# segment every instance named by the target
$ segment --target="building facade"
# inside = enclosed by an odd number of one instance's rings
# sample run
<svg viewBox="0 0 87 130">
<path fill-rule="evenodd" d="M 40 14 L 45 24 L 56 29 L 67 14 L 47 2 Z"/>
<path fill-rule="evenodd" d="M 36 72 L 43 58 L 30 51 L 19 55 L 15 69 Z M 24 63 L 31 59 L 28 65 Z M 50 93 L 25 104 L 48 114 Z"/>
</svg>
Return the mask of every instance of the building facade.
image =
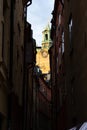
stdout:
<svg viewBox="0 0 87 130">
<path fill-rule="evenodd" d="M 25 36 L 25 58 L 24 62 L 25 60 L 24 67 L 25 65 L 24 70 L 25 68 L 24 75 L 24 96 L 25 94 L 24 101 L 24 107 L 25 105 L 24 110 L 25 113 L 24 114 L 26 120 L 25 121 L 25 129 L 27 125 L 27 129 L 33 129 L 33 113 L 32 115 L 33 111 L 33 84 L 34 86 L 33 81 L 33 75 L 34 67 L 36 63 L 36 42 L 33 38 L 32 35 L 33 37 L 33 32 L 31 28 L 31 24 L 27 22 L 26 21 Z"/>
<path fill-rule="evenodd" d="M 66 127 L 66 97 L 65 80 L 65 68 L 64 51 L 64 1 L 60 0 L 55 0 L 54 7 L 54 9 L 52 13 L 53 17 L 51 23 L 52 23 L 51 28 L 51 33 L 52 43 L 53 41 L 52 46 L 49 51 L 50 55 L 50 59 L 51 75 L 51 80 L 52 96 L 52 130 L 58 129 L 60 130 L 64 130 Z"/>
<path fill-rule="evenodd" d="M 50 27 L 49 24 L 48 24 L 42 33 L 42 38 L 43 36 L 42 41 L 42 47 L 38 47 L 36 48 L 37 52 L 36 57 L 36 65 L 40 67 L 40 71 L 41 70 L 43 74 L 46 74 L 50 72 L 50 66 L 49 55 L 48 51 L 51 45 L 50 31 Z"/>
<path fill-rule="evenodd" d="M 25 129 L 25 122 L 28 122 L 25 120 L 28 120 L 26 116 L 25 115 L 25 107 L 24 100 L 28 100 L 24 97 L 26 97 L 26 95 L 23 90 L 25 89 L 24 86 L 24 80 L 25 70 L 24 66 L 25 52 L 25 36 L 24 38 L 25 23 L 26 19 L 25 18 L 27 9 L 26 11 L 26 8 L 33 2 L 30 0 L 1 0 L 0 3 L 0 128 L 1 130 L 12 129 L 12 130 L 16 129 L 18 130 Z M 28 129 L 29 126 L 26 125 L 26 129 Z M 29 34 L 30 36 L 30 32 L 31 32 L 30 30 Z"/>
<path fill-rule="evenodd" d="M 51 128 L 51 88 L 49 88 L 49 87 L 46 83 L 44 79 L 43 75 L 36 75 L 35 73 L 34 77 L 35 75 L 34 80 L 36 81 L 34 81 L 33 96 L 33 104 L 34 102 L 33 107 L 34 105 L 33 110 L 33 130 L 45 130 L 43 129 L 48 130 L 52 129 Z"/>
<path fill-rule="evenodd" d="M 86 65 L 86 61 L 87 55 L 86 51 L 87 51 L 86 45 L 87 41 L 86 42 L 87 32 L 86 25 L 87 15 L 86 17 L 87 10 L 86 5 L 86 1 L 83 2 L 82 0 L 78 1 L 69 0 L 63 1 L 65 0 L 55 0 L 53 15 L 51 31 L 51 35 L 53 43 L 53 45 L 50 49 L 50 60 L 52 64 L 51 65 L 51 75 L 52 83 L 51 81 L 52 87 L 52 114 L 53 112 L 52 119 L 53 122 L 52 129 L 59 129 L 64 130 L 78 125 L 81 124 L 87 120 L 87 115 L 86 108 L 87 110 L 86 99 L 87 95 L 86 91 L 87 81 L 86 76 L 87 78 Z"/>
<path fill-rule="evenodd" d="M 6 0 L 7 1 L 1 0 L 0 3 L 0 129 L 4 129 L 3 130 L 7 128 L 8 110 L 8 98 L 10 85 L 9 84 L 9 70 L 10 72 L 9 63 L 9 58 L 10 42 L 10 21 L 11 23 L 10 18 L 10 11 L 11 13 L 10 1 Z"/>
<path fill-rule="evenodd" d="M 76 125 L 81 123 L 87 120 L 87 110 L 86 112 L 87 106 L 86 101 L 87 95 L 86 91 L 87 87 L 87 73 L 86 69 L 87 63 L 87 50 L 86 45 L 87 47 L 87 40 L 86 42 L 87 36 L 87 27 L 86 29 L 87 23 L 87 10 L 86 5 L 87 1 L 84 1 L 84 4 L 82 0 L 78 1 L 78 0 L 76 2 L 72 0 L 70 1 L 66 0 L 64 4 L 65 12 L 65 50 L 65 57 L 66 77 L 67 95 L 67 102 L 68 120 L 67 118 L 69 128 Z M 83 15 L 84 13 L 84 17 Z"/>
</svg>

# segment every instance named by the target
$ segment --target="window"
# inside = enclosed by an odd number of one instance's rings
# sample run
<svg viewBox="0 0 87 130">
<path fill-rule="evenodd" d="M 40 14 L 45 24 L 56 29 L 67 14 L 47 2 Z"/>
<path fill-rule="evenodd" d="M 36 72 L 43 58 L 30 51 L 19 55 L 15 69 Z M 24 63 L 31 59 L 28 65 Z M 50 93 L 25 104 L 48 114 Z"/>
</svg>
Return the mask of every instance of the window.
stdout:
<svg viewBox="0 0 87 130">
<path fill-rule="evenodd" d="M 20 36 L 21 30 L 21 28 L 19 23 L 19 21 L 17 25 L 18 27 L 19 36 Z"/>
<path fill-rule="evenodd" d="M 59 67 L 61 64 L 61 56 L 62 50 L 60 45 L 59 50 L 59 55 L 58 53 L 59 60 L 58 58 L 59 62 Z"/>
<path fill-rule="evenodd" d="M 64 31 L 62 34 L 62 55 L 64 52 Z"/>
<path fill-rule="evenodd" d="M 24 8 L 24 18 L 26 18 L 27 12 L 27 8 L 25 6 Z"/>
<path fill-rule="evenodd" d="M 68 27 L 69 35 L 69 41 L 70 47 L 70 51 L 72 51 L 72 29 L 73 25 L 72 14 L 70 14 Z"/>
<path fill-rule="evenodd" d="M 57 65 L 57 75 L 58 73 L 58 55 L 56 59 Z"/>
<path fill-rule="evenodd" d="M 59 14 L 59 26 L 61 23 L 61 14 Z"/>
<path fill-rule="evenodd" d="M 71 18 L 69 25 L 69 32 L 73 31 L 72 30 L 72 20 Z"/>
<path fill-rule="evenodd" d="M 45 40 L 48 40 L 48 34 L 45 34 Z"/>
<path fill-rule="evenodd" d="M 70 45 L 71 47 L 72 37 L 72 20 L 71 18 L 69 25 L 69 35 Z"/>
</svg>

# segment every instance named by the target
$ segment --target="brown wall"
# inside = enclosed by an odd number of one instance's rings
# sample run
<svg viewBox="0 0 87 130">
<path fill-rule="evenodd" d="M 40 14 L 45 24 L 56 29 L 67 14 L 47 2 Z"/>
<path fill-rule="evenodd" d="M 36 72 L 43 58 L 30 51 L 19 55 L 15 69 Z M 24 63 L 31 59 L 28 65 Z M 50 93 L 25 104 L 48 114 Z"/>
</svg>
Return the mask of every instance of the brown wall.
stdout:
<svg viewBox="0 0 87 130">
<path fill-rule="evenodd" d="M 7 110 L 8 106 L 8 92 L 9 90 L 8 81 L 9 83 L 8 79 L 9 73 L 8 75 L 9 69 L 9 53 L 10 37 L 10 1 L 6 0 L 7 1 L 1 0 L 0 3 L 0 120 L 1 118 L 0 122 L 0 126 L 2 130 L 5 130 L 7 127 L 7 120 L 8 108 Z"/>
<path fill-rule="evenodd" d="M 62 36 L 63 38 L 64 28 L 64 3 L 61 2 L 63 1 L 59 1 L 55 0 L 53 13 L 53 17 L 51 23 L 52 21 L 51 33 L 51 37 L 53 41 L 53 45 L 50 50 L 51 68 L 51 75 L 52 91 L 52 130 L 59 129 L 64 130 L 66 127 L 65 123 L 66 121 L 65 122 L 66 113 L 65 115 L 66 111 L 66 107 L 65 102 L 66 102 L 65 85 L 65 70 L 64 63 L 65 65 L 64 60 L 64 42 Z"/>
<path fill-rule="evenodd" d="M 82 122 L 87 120 L 87 107 L 86 103 L 87 93 L 87 68 L 86 70 L 87 62 L 87 40 L 86 42 L 87 36 L 87 27 L 86 29 L 87 23 L 87 10 L 86 6 L 87 2 L 86 0 L 83 2 L 82 0 L 78 1 L 73 0 L 69 1 L 65 1 L 65 6 L 64 4 L 65 10 L 65 47 L 65 52 L 66 70 L 66 77 L 67 95 L 67 102 L 68 110 L 67 108 L 68 114 L 68 127 L 70 127 L 74 125 Z M 71 45 L 70 47 L 69 30 L 69 24 L 70 18 L 71 16 L 73 21 L 72 28 L 72 34 Z"/>
<path fill-rule="evenodd" d="M 24 61 L 23 63 L 24 57 L 24 48 L 23 50 L 24 46 L 24 22 L 23 15 L 24 17 L 23 5 L 22 0 L 19 0 L 19 2 L 16 1 L 15 5 L 14 16 L 14 27 L 13 25 L 14 30 L 13 45 L 13 80 L 15 95 L 16 93 L 18 97 L 19 95 L 19 100 L 20 104 L 22 103 L 21 99 L 22 97 L 21 92 L 22 94 L 23 79 L 23 65 Z"/>
<path fill-rule="evenodd" d="M 26 1 L 18 0 L 10 0 L 12 1 L 6 0 L 1 0 L 0 3 L 0 129 L 5 130 L 10 127 L 12 130 L 14 129 L 18 129 L 18 130 L 23 128 L 23 114 L 25 114 L 23 110 L 24 106 L 23 105 L 23 86 L 24 62 L 24 6 L 26 2 L 28 2 L 28 0 Z M 23 4 L 24 1 L 24 5 Z"/>
</svg>

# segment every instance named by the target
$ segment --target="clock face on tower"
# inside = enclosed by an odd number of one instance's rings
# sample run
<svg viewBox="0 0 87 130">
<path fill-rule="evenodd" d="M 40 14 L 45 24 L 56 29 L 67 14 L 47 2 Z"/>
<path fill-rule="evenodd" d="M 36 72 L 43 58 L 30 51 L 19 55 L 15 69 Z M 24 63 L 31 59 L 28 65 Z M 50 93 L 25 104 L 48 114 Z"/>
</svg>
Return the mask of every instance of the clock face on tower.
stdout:
<svg viewBox="0 0 87 130">
<path fill-rule="evenodd" d="M 45 59 L 48 55 L 48 52 L 46 51 L 42 51 L 42 55 Z"/>
</svg>

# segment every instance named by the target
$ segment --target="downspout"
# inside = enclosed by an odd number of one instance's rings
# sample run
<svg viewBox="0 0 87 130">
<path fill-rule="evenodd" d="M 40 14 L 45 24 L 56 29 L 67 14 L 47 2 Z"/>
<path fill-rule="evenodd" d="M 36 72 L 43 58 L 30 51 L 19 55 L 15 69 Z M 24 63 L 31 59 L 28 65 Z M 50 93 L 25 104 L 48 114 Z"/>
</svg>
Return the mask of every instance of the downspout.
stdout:
<svg viewBox="0 0 87 130">
<path fill-rule="evenodd" d="M 12 104 L 11 95 L 11 90 L 13 86 L 12 80 L 13 76 L 13 39 L 14 25 L 14 0 L 10 0 L 10 8 L 11 6 L 10 13 L 10 46 L 9 51 L 10 49 L 9 58 L 9 89 L 10 89 L 8 97 L 8 119 L 7 126 L 7 130 L 10 129 L 11 129 L 11 102 Z"/>
</svg>

